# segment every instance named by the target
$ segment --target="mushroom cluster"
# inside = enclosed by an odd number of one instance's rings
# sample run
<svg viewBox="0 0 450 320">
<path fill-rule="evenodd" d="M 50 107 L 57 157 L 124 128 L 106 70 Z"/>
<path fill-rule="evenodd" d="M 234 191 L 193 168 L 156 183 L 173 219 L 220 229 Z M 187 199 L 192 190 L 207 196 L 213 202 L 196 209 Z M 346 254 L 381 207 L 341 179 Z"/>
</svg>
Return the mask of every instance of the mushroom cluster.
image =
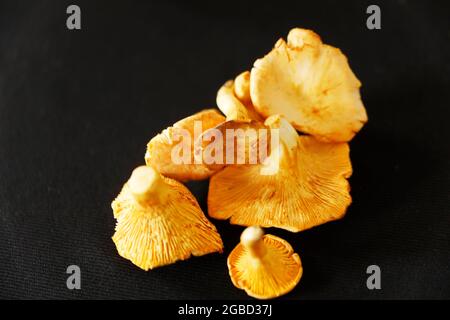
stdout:
<svg viewBox="0 0 450 320">
<path fill-rule="evenodd" d="M 367 115 L 360 97 L 360 83 L 350 68 L 346 57 L 339 49 L 323 43 L 320 37 L 311 30 L 296 28 L 288 32 L 287 41 L 280 39 L 269 53 L 256 61 L 251 69 L 226 82 L 218 91 L 216 101 L 218 109 L 206 109 L 175 123 L 150 140 L 145 157 L 145 165 L 135 169 L 112 205 L 117 224 L 113 240 L 120 255 L 145 270 L 173 263 L 177 261 L 223 250 L 223 243 L 217 230 L 202 211 L 194 196 L 181 182 L 196 180 L 210 179 L 207 203 L 209 217 L 248 227 L 242 234 L 240 242 L 228 256 L 228 269 L 233 284 L 257 299 L 269 299 L 288 293 L 298 284 L 303 272 L 300 258 L 286 241 L 273 235 L 264 235 L 262 228 L 274 227 L 297 232 L 343 217 L 351 201 L 349 179 L 352 173 L 348 143 L 367 121 Z M 232 135 L 229 140 L 228 132 L 254 130 L 255 135 Z M 243 146 L 244 161 L 239 161 L 238 145 Z M 182 151 L 184 162 L 174 161 L 174 156 Z M 258 155 L 253 162 L 248 161 L 254 152 Z"/>
</svg>

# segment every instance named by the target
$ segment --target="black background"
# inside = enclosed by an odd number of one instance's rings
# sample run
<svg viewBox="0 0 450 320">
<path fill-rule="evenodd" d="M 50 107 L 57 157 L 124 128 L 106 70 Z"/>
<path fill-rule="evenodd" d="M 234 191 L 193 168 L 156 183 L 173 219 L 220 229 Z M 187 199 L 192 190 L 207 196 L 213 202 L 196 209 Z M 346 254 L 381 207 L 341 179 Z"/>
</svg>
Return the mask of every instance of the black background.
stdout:
<svg viewBox="0 0 450 320">
<path fill-rule="evenodd" d="M 303 299 L 387 299 L 450 298 L 449 134 L 450 8 L 445 2 L 413 1 L 365 2 L 335 1 L 276 1 L 265 3 L 161 1 L 0 1 L 0 298 L 59 298 L 234 299 L 248 298 L 244 292 L 234 288 L 228 276 L 226 258 L 244 228 L 213 220 L 224 239 L 225 252 L 192 259 L 149 272 L 142 271 L 118 255 L 111 239 L 115 225 L 110 205 L 135 166 L 142 164 L 147 140 L 172 123 L 201 109 L 214 106 L 216 92 L 222 83 L 252 66 L 254 60 L 268 52 L 279 37 L 285 37 L 292 27 L 305 27 L 317 31 L 325 42 L 340 47 L 348 57 L 352 68 L 363 84 L 362 95 L 370 121 L 351 143 L 351 154 L 354 170 L 351 180 L 353 203 L 344 219 L 297 234 L 275 229 L 267 230 L 289 241 L 302 258 L 304 274 L 300 284 L 284 298 Z M 69 31 L 66 27 L 66 8 L 71 3 L 80 5 L 82 12 L 82 31 Z M 366 28 L 366 7 L 373 3 L 381 5 L 383 29 L 371 31 Z M 369 291 L 366 287 L 366 267 L 372 264 L 380 265 L 382 273 L 382 290 Z M 66 267 L 72 264 L 80 265 L 82 273 L 82 289 L 71 291 L 66 288 Z M 208 182 L 188 184 L 205 210 Z"/>
</svg>

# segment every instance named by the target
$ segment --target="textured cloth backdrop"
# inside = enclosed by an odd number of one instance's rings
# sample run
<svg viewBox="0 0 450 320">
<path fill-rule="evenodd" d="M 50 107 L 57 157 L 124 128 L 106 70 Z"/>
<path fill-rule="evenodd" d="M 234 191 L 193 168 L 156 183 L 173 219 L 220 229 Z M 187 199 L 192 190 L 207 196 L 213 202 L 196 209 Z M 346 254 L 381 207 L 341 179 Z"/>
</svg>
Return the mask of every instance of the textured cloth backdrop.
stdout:
<svg viewBox="0 0 450 320">
<path fill-rule="evenodd" d="M 450 41 L 449 2 L 406 1 L 380 1 L 382 30 L 366 29 L 366 9 L 370 1 L 298 1 L 205 3 L 129 1 L 73 1 L 82 8 L 82 30 L 69 32 L 66 27 L 66 8 L 72 1 L 8 1 L 0 2 L 0 298 L 130 298 L 169 299 L 235 299 L 248 298 L 244 292 L 233 287 L 228 275 L 226 258 L 244 228 L 213 220 L 224 239 L 225 252 L 192 259 L 149 272 L 142 271 L 118 255 L 111 239 L 115 224 L 110 205 L 135 166 L 142 164 L 147 140 L 170 124 L 203 108 L 214 106 L 216 92 L 222 83 L 252 66 L 254 60 L 268 52 L 277 39 L 296 26 L 314 29 L 328 43 L 339 47 L 348 57 L 352 68 L 363 84 L 362 95 L 370 121 L 350 144 L 354 173 L 351 180 L 353 202 L 344 219 L 297 234 L 275 229 L 267 230 L 289 241 L 302 258 L 305 273 L 299 285 L 285 299 L 360 299 L 450 298 L 449 133 Z M 366 268 L 373 263 L 381 267 L 382 289 L 369 291 L 366 286 Z M 81 290 L 66 289 L 66 267 L 73 264 L 81 266 Z M 208 182 L 188 184 L 205 210 Z"/>
</svg>

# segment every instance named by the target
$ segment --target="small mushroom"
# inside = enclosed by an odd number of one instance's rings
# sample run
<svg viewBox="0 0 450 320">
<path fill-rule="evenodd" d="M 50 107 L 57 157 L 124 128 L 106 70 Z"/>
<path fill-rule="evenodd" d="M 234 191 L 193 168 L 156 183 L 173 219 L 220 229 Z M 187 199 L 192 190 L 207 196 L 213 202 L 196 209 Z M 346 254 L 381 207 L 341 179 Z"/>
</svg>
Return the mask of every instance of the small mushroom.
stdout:
<svg viewBox="0 0 450 320">
<path fill-rule="evenodd" d="M 322 140 L 326 141 L 345 142 L 351 140 L 367 120 L 367 115 L 360 97 L 359 89 L 361 84 L 350 68 L 346 57 L 339 49 L 322 43 L 320 37 L 312 31 L 296 28 L 290 31 L 286 42 L 282 39 L 278 40 L 273 50 L 264 57 L 255 62 L 250 74 L 250 89 L 251 99 L 256 110 L 266 118 L 277 113 L 286 117 L 297 130 L 313 135 Z"/>
<path fill-rule="evenodd" d="M 129 260 L 137 266 L 145 270 L 174 263 L 178 260 L 184 260 L 192 256 L 199 256 L 214 252 L 222 252 L 223 245 L 220 236 L 213 224 L 208 221 L 198 204 L 195 198 L 184 185 L 172 179 L 164 177 L 151 167 L 147 166 L 141 166 L 136 168 L 118 196 L 112 203 L 113 214 L 117 221 L 115 234 L 112 238 L 120 255 Z"/>
<path fill-rule="evenodd" d="M 246 226 L 257 225 L 264 227 L 278 227 L 294 232 L 301 231 L 343 217 L 351 201 L 348 179 L 351 175 L 352 170 L 349 154 L 349 147 L 347 143 L 328 143 L 320 141 L 311 136 L 299 136 L 296 131 L 287 120 L 279 116 L 271 116 L 265 121 L 265 125 L 272 130 L 277 129 L 279 133 L 279 143 L 271 146 L 269 155 L 264 162 L 254 165 L 231 165 L 216 173 L 210 180 L 208 196 L 208 212 L 211 217 L 224 220 L 229 219 L 232 224 L 237 224 Z M 270 169 L 267 174 L 266 168 Z"/>
<path fill-rule="evenodd" d="M 218 107 L 226 116 L 226 121 L 233 121 L 248 122 L 252 120 L 263 121 L 262 117 L 256 112 L 250 100 L 249 83 L 249 72 L 244 72 L 236 77 L 236 79 L 227 81 L 218 91 L 216 101 Z"/>
<path fill-rule="evenodd" d="M 281 296 L 291 291 L 299 282 L 303 271 L 301 261 L 299 255 L 295 253 L 289 243 L 282 239 L 273 235 L 264 235 L 263 230 L 259 227 L 252 226 L 245 229 L 241 236 L 241 241 L 233 250 L 228 258 L 228 267 L 230 276 L 233 283 L 237 288 L 245 290 L 248 295 L 258 299 L 269 299 Z"/>
<path fill-rule="evenodd" d="M 204 131 L 214 127 L 225 121 L 225 117 L 220 114 L 216 109 L 207 109 L 176 122 L 173 126 L 167 128 L 150 140 L 147 146 L 145 157 L 146 164 L 154 167 L 162 174 L 166 176 L 180 181 L 199 180 L 205 179 L 212 175 L 215 171 L 207 166 L 200 160 L 195 160 L 195 142 L 197 139 L 196 134 L 201 135 Z M 188 161 L 181 163 L 176 162 L 172 157 L 174 150 L 188 151 L 186 156 Z M 200 132 L 195 132 L 196 124 L 201 124 Z"/>
</svg>

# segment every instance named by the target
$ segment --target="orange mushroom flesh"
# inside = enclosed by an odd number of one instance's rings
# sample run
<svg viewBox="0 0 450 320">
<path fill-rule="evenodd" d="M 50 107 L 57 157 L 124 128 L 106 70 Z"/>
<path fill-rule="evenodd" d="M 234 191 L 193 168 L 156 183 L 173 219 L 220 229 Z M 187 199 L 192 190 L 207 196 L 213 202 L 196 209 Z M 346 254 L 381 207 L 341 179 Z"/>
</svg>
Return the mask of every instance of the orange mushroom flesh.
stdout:
<svg viewBox="0 0 450 320">
<path fill-rule="evenodd" d="M 324 141 L 345 142 L 351 140 L 367 121 L 367 115 L 360 97 L 359 89 L 361 84 L 350 68 L 346 57 L 339 49 L 322 43 L 320 37 L 312 31 L 297 28 L 290 31 L 286 43 L 282 38 L 277 42 L 273 50 L 264 57 L 255 62 L 250 74 L 250 89 L 251 99 L 256 110 L 265 117 L 277 114 L 284 115 L 298 131 L 313 135 L 317 138 Z"/>
<path fill-rule="evenodd" d="M 164 177 L 151 167 L 146 166 L 136 168 L 118 196 L 112 203 L 113 214 L 117 221 L 115 234 L 112 238 L 120 255 L 142 269 L 147 270 L 173 263 L 179 260 L 184 260 L 192 256 L 199 256 L 214 252 L 222 252 L 223 245 L 220 236 L 213 224 L 208 221 L 199 206 L 195 198 L 184 185 L 172 179 Z"/>
<path fill-rule="evenodd" d="M 265 235 L 260 227 L 251 226 L 244 230 L 241 236 L 241 242 L 234 249 L 228 257 L 228 267 L 230 276 L 233 283 L 237 288 L 245 290 L 248 295 L 258 299 L 269 299 L 281 296 L 289 292 L 299 283 L 303 271 L 300 258 L 286 241 L 273 235 Z"/>
<path fill-rule="evenodd" d="M 271 153 L 264 163 L 255 165 L 246 165 L 228 166 L 214 175 L 210 180 L 208 196 L 208 212 L 211 217 L 224 220 L 229 219 L 231 223 L 247 226 L 258 225 L 264 227 L 278 227 L 294 232 L 301 231 L 343 217 L 351 201 L 348 179 L 353 171 L 349 157 L 349 147 L 347 143 L 328 143 L 322 142 L 310 136 L 299 136 L 287 120 L 279 116 L 272 116 L 264 122 L 271 130 L 278 129 L 279 135 L 279 141 L 278 145 L 271 147 Z"/>
<path fill-rule="evenodd" d="M 200 160 L 195 159 L 195 141 L 203 132 L 224 122 L 226 118 L 214 109 L 207 109 L 179 121 L 150 140 L 147 146 L 147 151 L 145 155 L 146 164 L 155 168 L 162 174 L 166 176 L 180 181 L 201 180 L 208 178 L 215 172 Z M 197 127 L 200 132 L 195 132 Z M 174 160 L 174 154 L 178 159 Z"/>
</svg>

